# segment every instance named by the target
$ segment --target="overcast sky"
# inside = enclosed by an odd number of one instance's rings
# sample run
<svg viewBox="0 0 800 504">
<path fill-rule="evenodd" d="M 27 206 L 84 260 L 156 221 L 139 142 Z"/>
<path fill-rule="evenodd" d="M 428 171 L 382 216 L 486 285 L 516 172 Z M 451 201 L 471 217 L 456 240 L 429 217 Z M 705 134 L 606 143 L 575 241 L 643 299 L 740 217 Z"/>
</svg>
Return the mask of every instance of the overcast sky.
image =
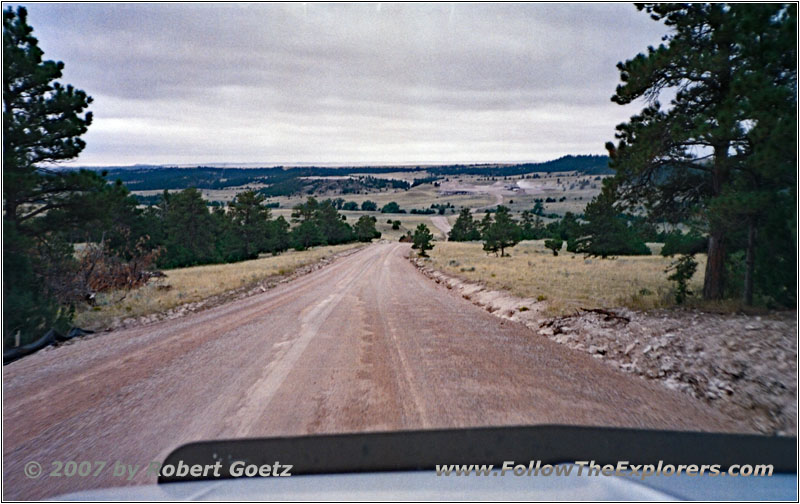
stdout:
<svg viewBox="0 0 800 504">
<path fill-rule="evenodd" d="M 640 104 L 622 107 L 609 101 L 619 79 L 616 63 L 659 43 L 667 28 L 628 4 L 29 4 L 29 21 L 48 59 L 65 61 L 64 81 L 92 95 L 95 120 L 85 138 L 89 145 L 74 164 L 96 165 L 220 163 L 376 163 L 545 161 L 567 154 L 602 154 L 605 141 L 613 139 L 614 126 L 640 110 Z"/>
</svg>

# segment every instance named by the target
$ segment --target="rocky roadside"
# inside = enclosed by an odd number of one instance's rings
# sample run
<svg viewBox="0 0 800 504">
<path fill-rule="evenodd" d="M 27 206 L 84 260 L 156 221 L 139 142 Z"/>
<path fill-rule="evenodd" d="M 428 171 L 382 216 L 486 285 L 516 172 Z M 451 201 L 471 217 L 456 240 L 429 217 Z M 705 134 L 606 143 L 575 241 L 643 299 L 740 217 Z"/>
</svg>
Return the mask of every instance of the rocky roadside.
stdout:
<svg viewBox="0 0 800 504">
<path fill-rule="evenodd" d="M 482 285 L 463 281 L 435 270 L 424 259 L 410 259 L 423 274 L 497 316 L 523 323 L 540 335 L 578 351 L 585 352 L 627 373 L 658 382 L 666 387 L 692 395 L 732 417 L 743 421 L 759 432 L 770 435 L 797 435 L 797 323 L 795 311 L 775 312 L 765 316 L 707 313 L 694 310 L 665 310 L 638 312 L 622 308 L 611 311 L 584 311 L 563 317 L 547 318 L 541 314 L 546 302 L 516 297 L 504 292 L 490 290 Z"/>
</svg>

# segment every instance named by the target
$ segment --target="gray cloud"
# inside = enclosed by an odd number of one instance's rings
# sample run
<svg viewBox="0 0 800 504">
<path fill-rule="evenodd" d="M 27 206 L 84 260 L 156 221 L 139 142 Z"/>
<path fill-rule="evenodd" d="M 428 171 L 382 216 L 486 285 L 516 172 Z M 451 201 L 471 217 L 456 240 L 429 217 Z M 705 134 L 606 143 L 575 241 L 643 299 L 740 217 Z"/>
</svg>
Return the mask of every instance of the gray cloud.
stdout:
<svg viewBox="0 0 800 504">
<path fill-rule="evenodd" d="M 612 138 L 614 126 L 639 110 L 612 104 L 609 99 L 619 79 L 615 64 L 658 42 L 666 29 L 626 4 L 295 4 L 28 4 L 29 18 L 47 58 L 65 61 L 64 80 L 92 94 L 96 119 L 86 137 L 88 145 L 77 164 L 126 164 L 138 162 L 192 163 L 197 162 L 408 162 L 543 160 L 569 153 L 601 153 L 604 142 Z"/>
</svg>

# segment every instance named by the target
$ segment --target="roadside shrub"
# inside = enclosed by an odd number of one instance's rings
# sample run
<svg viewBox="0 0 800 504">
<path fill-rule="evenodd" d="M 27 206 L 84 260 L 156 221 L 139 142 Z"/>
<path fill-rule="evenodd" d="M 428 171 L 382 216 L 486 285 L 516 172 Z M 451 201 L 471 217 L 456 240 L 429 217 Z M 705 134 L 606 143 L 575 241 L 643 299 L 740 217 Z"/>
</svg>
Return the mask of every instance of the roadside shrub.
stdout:
<svg viewBox="0 0 800 504">
<path fill-rule="evenodd" d="M 677 230 L 666 235 L 661 252 L 661 256 L 671 256 L 677 254 L 694 254 L 704 252 L 708 247 L 707 237 L 702 236 L 699 232 L 693 230 L 686 234 L 682 233 Z"/>
<path fill-rule="evenodd" d="M 692 292 L 688 288 L 688 283 L 696 271 L 697 263 L 692 255 L 682 255 L 665 270 L 665 273 L 672 272 L 667 278 L 676 283 L 676 292 L 675 296 L 676 302 L 681 305 Z"/>
</svg>

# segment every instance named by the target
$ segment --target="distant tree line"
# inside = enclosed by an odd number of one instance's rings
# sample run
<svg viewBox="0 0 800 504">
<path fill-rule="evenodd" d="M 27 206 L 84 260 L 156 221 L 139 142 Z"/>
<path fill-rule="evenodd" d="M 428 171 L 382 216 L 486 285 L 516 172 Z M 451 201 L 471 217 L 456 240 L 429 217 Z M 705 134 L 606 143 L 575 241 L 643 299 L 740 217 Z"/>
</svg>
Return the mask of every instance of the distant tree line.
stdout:
<svg viewBox="0 0 800 504">
<path fill-rule="evenodd" d="M 365 179 L 371 174 L 376 174 L 397 172 L 399 168 L 379 167 L 368 168 L 364 167 L 340 168 L 306 167 L 288 168 L 281 167 L 255 168 L 220 168 L 199 166 L 191 168 L 155 167 L 110 168 L 105 170 L 111 179 L 120 179 L 131 190 L 182 189 L 192 187 L 200 189 L 223 189 L 229 187 L 240 187 L 258 183 L 275 185 L 293 179 L 301 179 L 305 177 L 329 177 L 351 175 L 362 175 Z M 423 168 L 408 168 L 403 171 L 419 171 Z"/>
<path fill-rule="evenodd" d="M 177 190 L 192 187 L 200 189 L 222 189 L 230 187 L 242 187 L 252 184 L 266 184 L 274 187 L 272 193 L 264 192 L 268 196 L 295 194 L 301 191 L 304 177 L 362 176 L 368 179 L 371 175 L 390 173 L 401 171 L 413 173 L 426 171 L 432 175 L 413 179 L 411 183 L 395 179 L 379 179 L 385 181 L 394 180 L 394 182 L 381 182 L 386 187 L 404 189 L 427 183 L 435 183 L 446 175 L 480 175 L 493 177 L 514 176 L 529 174 L 574 171 L 587 175 L 610 174 L 607 156 L 582 156 L 567 156 L 547 162 L 509 165 L 485 164 L 462 165 L 458 164 L 433 167 L 344 167 L 337 168 L 315 167 L 220 168 L 203 166 L 183 168 L 156 166 L 122 168 L 112 167 L 104 169 L 112 180 L 120 179 L 131 191 L 156 190 Z"/>
<path fill-rule="evenodd" d="M 462 209 L 447 238 L 452 241 L 483 241 L 486 252 L 505 254 L 505 249 L 515 246 L 519 241 L 545 239 L 551 245 L 545 244 L 557 255 L 563 244 L 567 242 L 567 251 L 591 256 L 646 255 L 651 253 L 645 242 L 668 238 L 666 233 L 657 231 L 656 227 L 643 220 L 620 214 L 611 208 L 590 205 L 585 215 L 580 217 L 568 211 L 562 218 L 545 224 L 537 209 L 522 211 L 520 220 L 513 219 L 508 208 L 501 205 L 492 212 L 486 212 L 479 222 L 467 207 Z"/>
<path fill-rule="evenodd" d="M 431 183 L 429 184 L 433 184 L 442 179 L 442 177 L 438 176 L 427 176 L 429 177 L 414 178 L 411 184 L 411 187 L 415 187 L 421 185 Z"/>
<path fill-rule="evenodd" d="M 368 176 L 362 176 L 354 178 L 317 178 L 311 179 L 294 177 L 288 178 L 264 178 L 261 183 L 271 184 L 258 191 L 268 197 L 303 195 L 331 192 L 345 195 L 364 193 L 377 190 L 391 189 L 408 190 L 411 186 L 408 182 L 396 179 L 387 179 Z"/>
<path fill-rule="evenodd" d="M 592 175 L 612 174 L 614 172 L 608 168 L 609 156 L 601 155 L 567 155 L 552 161 L 537 163 L 530 163 L 511 165 L 482 164 L 478 165 L 456 165 L 429 167 L 427 171 L 432 174 L 440 176 L 449 175 L 479 175 L 493 177 L 517 176 L 530 173 L 546 173 L 575 171 L 581 174 Z"/>
<path fill-rule="evenodd" d="M 301 250 L 320 245 L 334 245 L 357 241 L 368 241 L 381 235 L 375 228 L 375 219 L 365 216 L 358 221 L 355 226 L 350 226 L 338 211 L 333 200 L 328 199 L 320 201 L 310 196 L 306 202 L 293 207 L 291 217 L 294 226 L 281 216 L 273 219 L 262 195 L 255 191 L 246 191 L 238 194 L 227 207 L 218 207 L 209 212 L 199 192 L 194 187 L 175 193 L 165 191 L 158 203 L 141 211 L 142 227 L 147 233 L 150 246 L 163 251 L 156 263 L 159 267 L 170 268 L 212 263 L 231 262 L 254 258 L 263 253 L 278 254 L 290 248 Z"/>
</svg>

